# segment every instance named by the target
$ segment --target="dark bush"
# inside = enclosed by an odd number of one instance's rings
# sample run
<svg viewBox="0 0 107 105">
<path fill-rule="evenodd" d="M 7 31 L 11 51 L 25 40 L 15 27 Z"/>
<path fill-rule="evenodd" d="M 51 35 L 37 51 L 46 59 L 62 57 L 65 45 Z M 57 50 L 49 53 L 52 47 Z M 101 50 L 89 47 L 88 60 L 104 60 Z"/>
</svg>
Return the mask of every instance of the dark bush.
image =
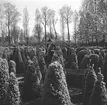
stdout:
<svg viewBox="0 0 107 105">
<path fill-rule="evenodd" d="M 98 80 L 95 85 L 93 89 L 92 96 L 91 94 L 89 105 L 107 105 L 107 93 L 106 86 L 104 85 L 106 85 L 104 81 L 103 83 L 103 78 L 104 78 L 102 74 L 101 73 L 100 71 L 98 74 Z"/>
<path fill-rule="evenodd" d="M 80 64 L 83 59 L 85 55 L 89 55 L 91 53 L 87 50 L 82 50 L 78 52 L 77 55 L 78 61 L 78 65 L 80 65 Z"/>
<path fill-rule="evenodd" d="M 85 55 L 80 64 L 79 69 L 87 69 L 89 65 L 90 62 L 89 55 Z"/>
<path fill-rule="evenodd" d="M 93 67 L 94 66 L 90 67 L 88 72 L 86 74 L 84 80 L 85 78 L 85 81 L 83 89 L 83 105 L 88 105 L 89 103 L 90 97 L 92 93 L 93 88 L 97 80 L 97 77 L 95 72 L 93 68 Z"/>
<path fill-rule="evenodd" d="M 23 96 L 23 101 L 26 102 L 32 101 L 33 100 L 41 96 L 40 95 L 41 90 L 40 92 L 41 88 L 41 82 L 39 78 L 38 74 L 34 65 L 30 64 L 29 63 L 26 75 L 24 81 L 23 94 L 22 98 Z"/>
</svg>

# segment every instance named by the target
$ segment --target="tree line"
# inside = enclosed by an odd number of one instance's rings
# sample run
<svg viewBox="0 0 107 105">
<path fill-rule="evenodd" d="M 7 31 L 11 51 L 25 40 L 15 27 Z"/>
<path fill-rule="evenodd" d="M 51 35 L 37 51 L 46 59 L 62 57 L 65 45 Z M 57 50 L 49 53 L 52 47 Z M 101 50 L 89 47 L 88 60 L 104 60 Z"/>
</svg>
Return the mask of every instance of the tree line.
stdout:
<svg viewBox="0 0 107 105">
<path fill-rule="evenodd" d="M 80 15 L 78 24 L 78 30 L 76 31 L 77 35 L 76 33 L 76 40 L 77 38 L 78 42 L 83 43 L 87 43 L 87 44 L 91 43 L 92 45 L 92 43 L 98 45 L 99 43 L 104 45 L 107 41 L 106 42 L 107 38 L 107 0 L 84 0 L 84 1 L 79 12 Z"/>
<path fill-rule="evenodd" d="M 35 20 L 34 27 L 32 31 L 33 36 L 29 35 L 29 25 L 30 17 L 27 8 L 24 8 L 23 11 L 23 19 L 22 23 L 23 27 L 22 30 L 18 25 L 19 21 L 20 22 L 22 14 L 19 12 L 15 5 L 14 5 L 10 3 L 5 3 L 2 5 L 0 5 L 0 32 L 2 40 L 0 41 L 4 42 L 7 41 L 9 45 L 10 44 L 13 43 L 17 44 L 19 42 L 23 43 L 27 43 L 28 44 L 31 39 L 35 37 L 37 42 L 41 42 L 42 41 L 47 42 L 45 41 L 49 38 L 53 38 L 54 40 L 58 40 L 62 39 L 64 41 L 66 36 L 65 36 L 67 33 L 67 38 L 69 42 L 71 38 L 70 29 L 71 28 L 70 25 L 73 19 L 75 11 L 74 12 L 71 8 L 71 6 L 65 5 L 60 9 L 59 9 L 58 13 L 59 17 L 57 17 L 56 12 L 56 11 L 47 7 L 46 6 L 40 9 L 35 9 Z M 60 23 L 60 27 L 61 33 L 58 33 L 56 27 L 56 26 L 59 21 Z M 58 35 L 61 34 L 60 36 Z M 48 32 L 47 30 L 48 28 Z M 77 14 L 77 11 L 76 12 Z"/>
<path fill-rule="evenodd" d="M 20 42 L 20 43 L 24 43 L 28 44 L 30 42 L 34 39 L 39 43 L 43 41 L 46 43 L 47 39 L 50 38 L 54 39 L 55 40 L 61 40 L 65 41 L 66 37 L 68 42 L 71 42 L 71 36 L 72 38 L 70 31 L 72 27 L 69 25 L 72 23 L 74 23 L 74 29 L 73 38 L 73 42 L 75 42 L 75 44 L 79 43 L 83 43 L 87 44 L 94 43 L 98 45 L 100 43 L 105 44 L 107 36 L 107 0 L 84 0 L 80 9 L 80 11 L 73 11 L 71 8 L 71 6 L 65 5 L 60 8 L 59 11 L 56 11 L 45 6 L 40 9 L 36 8 L 35 11 L 35 20 L 34 24 L 31 24 L 34 26 L 32 31 L 32 35 L 33 36 L 29 35 L 29 25 L 30 17 L 27 8 L 24 8 L 23 11 L 23 19 L 22 23 L 23 27 L 22 30 L 18 25 L 19 21 L 20 22 L 22 14 L 19 12 L 15 5 L 13 5 L 10 3 L 5 3 L 2 5 L 0 5 L 0 30 L 1 38 L 2 38 L 0 41 L 5 42 L 6 40 L 9 44 L 14 43 L 16 44 Z M 60 25 L 60 33 L 57 32 L 58 29 L 56 27 L 59 21 Z M 57 14 L 58 12 L 58 16 Z"/>
</svg>

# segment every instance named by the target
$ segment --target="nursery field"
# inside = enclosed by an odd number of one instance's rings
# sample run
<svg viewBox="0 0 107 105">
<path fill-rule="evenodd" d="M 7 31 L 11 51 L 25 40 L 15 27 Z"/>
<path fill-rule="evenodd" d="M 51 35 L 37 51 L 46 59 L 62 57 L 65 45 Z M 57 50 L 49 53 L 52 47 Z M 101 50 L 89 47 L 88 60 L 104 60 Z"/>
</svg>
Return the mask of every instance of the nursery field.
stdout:
<svg viewBox="0 0 107 105">
<path fill-rule="evenodd" d="M 106 68 L 107 70 L 107 50 L 103 48 L 86 47 L 82 47 L 74 48 L 69 46 L 65 46 L 57 45 L 53 44 L 48 45 L 47 49 L 42 46 L 38 47 L 34 46 L 7 47 L 1 47 L 0 50 L 0 100 L 0 104 L 5 105 L 89 105 L 107 105 L 107 93 L 106 89 L 107 77 Z"/>
</svg>

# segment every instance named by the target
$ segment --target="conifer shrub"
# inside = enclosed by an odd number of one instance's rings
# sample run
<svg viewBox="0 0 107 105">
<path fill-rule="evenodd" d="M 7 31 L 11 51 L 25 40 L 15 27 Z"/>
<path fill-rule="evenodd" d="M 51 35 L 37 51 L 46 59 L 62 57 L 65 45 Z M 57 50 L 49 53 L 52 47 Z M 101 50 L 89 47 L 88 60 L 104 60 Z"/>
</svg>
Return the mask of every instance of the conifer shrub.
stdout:
<svg viewBox="0 0 107 105">
<path fill-rule="evenodd" d="M 89 58 L 91 59 L 90 65 L 92 66 L 94 63 L 94 69 L 97 74 L 99 60 L 99 55 L 95 54 L 91 54 Z"/>
<path fill-rule="evenodd" d="M 8 88 L 9 84 L 8 80 L 9 78 L 9 74 L 7 69 L 5 69 L 6 65 L 3 61 L 4 60 L 0 59 L 0 105 L 3 105 L 6 99 Z"/>
<path fill-rule="evenodd" d="M 42 70 L 41 70 L 38 62 L 37 56 L 35 56 L 33 57 L 33 63 L 36 69 L 36 72 L 37 72 L 39 79 L 42 82 L 43 81 L 43 75 L 45 75 L 45 72 L 42 72 Z M 41 74 L 44 73 L 43 75 Z M 44 71 L 46 71 L 44 70 Z M 43 65 L 42 65 L 43 66 Z"/>
<path fill-rule="evenodd" d="M 97 76 L 93 68 L 93 67 L 94 66 L 90 67 L 88 72 L 85 76 L 84 90 L 83 88 L 84 92 L 83 90 L 83 105 L 88 105 L 89 103 L 90 97 L 92 93 L 92 91 L 97 80 Z"/>
<path fill-rule="evenodd" d="M 6 59 L 2 59 L 1 64 L 0 62 L 0 67 L 3 69 L 8 71 L 9 67 L 8 65 L 8 61 Z"/>
<path fill-rule="evenodd" d="M 104 65 L 103 72 L 102 72 L 104 76 L 104 82 L 107 84 L 107 55 L 106 53 L 105 62 L 104 60 Z M 106 88 L 107 86 L 106 84 Z"/>
<path fill-rule="evenodd" d="M 24 65 L 23 61 L 19 47 L 18 49 L 17 47 L 15 51 L 14 52 L 12 61 L 13 60 L 14 60 L 16 64 L 16 73 L 21 74 L 19 73 L 24 73 Z"/>
<path fill-rule="evenodd" d="M 24 81 L 23 95 L 22 98 L 23 96 L 23 101 L 26 102 L 28 102 L 34 100 L 39 97 L 40 97 L 41 91 L 40 92 L 41 88 L 41 82 L 39 78 L 38 74 L 34 65 L 33 64 L 29 64 L 28 67 L 26 75 Z"/>
<path fill-rule="evenodd" d="M 54 50 L 56 46 L 54 44 L 50 44 L 47 49 L 47 50 L 46 54 L 45 59 L 46 62 L 47 68 L 50 63 L 51 63 L 53 54 L 54 54 Z"/>
<path fill-rule="evenodd" d="M 82 50 L 87 50 L 87 48 L 83 47 L 79 47 L 76 49 L 76 53 L 77 55 L 79 51 L 80 52 Z"/>
<path fill-rule="evenodd" d="M 16 77 L 14 73 L 12 71 L 10 74 L 9 81 L 9 85 L 8 90 L 7 97 L 5 105 L 20 105 L 21 103 L 20 94 L 18 82 Z"/>
<path fill-rule="evenodd" d="M 90 98 L 90 100 L 89 105 L 107 105 L 107 92 L 106 88 L 105 84 L 106 86 L 105 82 L 103 82 L 104 77 L 101 73 L 101 70 L 99 71 L 97 77 L 98 75 L 98 79 L 95 85 L 94 86 L 92 94 Z"/>
<path fill-rule="evenodd" d="M 9 73 L 13 72 L 16 76 L 16 63 L 12 60 L 10 60 L 9 65 Z"/>
<path fill-rule="evenodd" d="M 47 74 L 46 75 L 44 84 L 43 89 L 42 100 L 41 98 L 42 105 L 73 105 L 71 102 L 67 86 L 65 75 L 63 71 L 63 68 L 61 64 L 57 61 L 53 62 L 49 65 Z"/>
<path fill-rule="evenodd" d="M 87 69 L 89 64 L 90 58 L 89 60 L 89 55 L 85 55 L 83 59 L 80 64 L 79 69 Z"/>
<path fill-rule="evenodd" d="M 66 61 L 67 55 L 67 49 L 68 48 L 64 47 L 62 49 L 63 56 Z"/>
<path fill-rule="evenodd" d="M 80 65 L 80 64 L 83 59 L 85 55 L 89 55 L 91 53 L 87 50 L 82 50 L 77 53 L 78 65 Z"/>
<path fill-rule="evenodd" d="M 51 63 L 52 62 L 57 61 L 64 67 L 64 60 L 62 55 L 58 55 L 56 51 L 53 55 Z"/>
<path fill-rule="evenodd" d="M 40 68 L 41 74 L 42 72 L 43 82 L 47 71 L 47 68 L 43 55 L 39 55 L 38 63 Z"/>
<path fill-rule="evenodd" d="M 68 69 L 78 69 L 78 63 L 77 56 L 75 51 L 76 50 L 72 48 L 68 48 L 67 51 L 67 57 L 65 63 L 65 68 Z"/>
</svg>

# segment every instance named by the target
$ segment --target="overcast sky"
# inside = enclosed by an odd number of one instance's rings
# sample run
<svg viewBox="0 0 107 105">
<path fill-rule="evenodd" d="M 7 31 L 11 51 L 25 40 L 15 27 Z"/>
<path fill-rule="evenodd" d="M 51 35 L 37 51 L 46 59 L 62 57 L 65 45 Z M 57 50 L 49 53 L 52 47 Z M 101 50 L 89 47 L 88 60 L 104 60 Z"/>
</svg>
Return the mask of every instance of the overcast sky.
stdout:
<svg viewBox="0 0 107 105">
<path fill-rule="evenodd" d="M 26 6 L 27 7 L 29 14 L 30 19 L 29 23 L 30 33 L 31 35 L 32 31 L 35 21 L 34 23 L 35 15 L 35 11 L 38 7 L 40 9 L 45 6 L 46 6 L 51 9 L 54 9 L 58 15 L 58 13 L 60 8 L 64 5 L 68 5 L 72 7 L 72 10 L 77 10 L 77 11 L 79 10 L 83 0 L 0 0 L 0 3 L 9 2 L 16 6 L 16 7 L 23 17 L 23 10 Z M 72 34 L 73 30 L 73 23 L 70 28 L 70 34 Z M 57 27 L 57 32 L 60 32 L 59 24 L 57 24 L 56 29 Z M 21 17 L 20 25 L 22 28 L 22 19 Z"/>
</svg>

